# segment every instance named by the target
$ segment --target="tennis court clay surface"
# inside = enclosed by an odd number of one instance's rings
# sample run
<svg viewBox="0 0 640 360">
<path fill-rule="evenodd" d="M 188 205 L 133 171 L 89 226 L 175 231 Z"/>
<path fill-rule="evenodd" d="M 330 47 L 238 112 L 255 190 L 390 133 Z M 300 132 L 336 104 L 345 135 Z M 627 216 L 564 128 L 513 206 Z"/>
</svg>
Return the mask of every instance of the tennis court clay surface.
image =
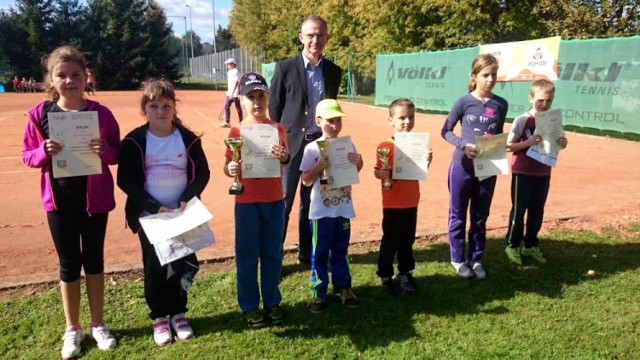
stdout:
<svg viewBox="0 0 640 360">
<path fill-rule="evenodd" d="M 543 232 L 559 225 L 596 230 L 605 225 L 616 226 L 640 219 L 640 143 L 572 133 L 568 133 L 569 147 L 561 152 L 557 168 L 553 170 Z M 26 167 L 21 160 L 21 142 L 26 119 L 23 113 L 43 98 L 43 94 L 25 94 L 3 93 L 0 98 L 0 194 L 3 202 L 0 213 L 0 289 L 45 279 L 57 279 L 58 261 L 39 196 L 39 170 Z M 224 102 L 224 91 L 179 91 L 178 114 L 191 129 L 203 133 L 203 143 L 211 171 L 211 181 L 201 197 L 214 216 L 210 225 L 216 237 L 216 244 L 198 253 L 200 260 L 233 255 L 234 237 L 233 196 L 227 195 L 231 180 L 222 173 L 225 146 L 222 140 L 228 135 L 228 129 L 218 127 L 218 114 Z M 342 135 L 350 135 L 365 163 L 360 175 L 360 183 L 353 187 L 356 216 L 352 223 L 352 242 L 379 240 L 381 235 L 381 198 L 380 183 L 372 176 L 376 145 L 391 134 L 386 109 L 343 102 L 343 109 L 349 115 L 343 121 Z M 448 210 L 447 170 L 453 148 L 439 136 L 445 116 L 417 114 L 415 131 L 429 132 L 434 158 L 426 181 L 421 182 L 421 199 L 418 216 L 418 235 L 445 240 Z M 125 227 L 124 214 L 125 195 L 116 187 L 117 208 L 110 214 L 105 247 L 106 272 L 141 266 L 141 253 L 138 238 Z M 99 92 L 92 98 L 111 109 L 119 122 L 122 136 L 145 121 L 139 107 L 140 91 L 125 92 Z M 510 176 L 499 176 L 488 224 L 491 234 L 504 234 L 510 208 Z M 291 221 L 285 248 L 295 248 L 297 241 L 296 221 Z M 115 165 L 112 169 L 115 178 L 118 169 Z M 295 208 L 291 219 L 298 219 Z M 237 125 L 237 120 L 232 120 L 232 125 Z"/>
</svg>

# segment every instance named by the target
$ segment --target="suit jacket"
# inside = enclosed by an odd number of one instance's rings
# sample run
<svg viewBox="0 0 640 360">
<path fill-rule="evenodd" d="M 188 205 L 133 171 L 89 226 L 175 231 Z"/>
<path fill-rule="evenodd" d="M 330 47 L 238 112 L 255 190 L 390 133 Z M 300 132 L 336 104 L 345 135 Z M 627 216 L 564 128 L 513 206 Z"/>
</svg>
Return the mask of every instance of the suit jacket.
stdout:
<svg viewBox="0 0 640 360">
<path fill-rule="evenodd" d="M 301 146 L 304 136 L 308 110 L 307 105 L 307 87 L 303 56 L 301 52 L 298 56 L 276 63 L 274 75 L 272 79 L 270 89 L 269 112 L 271 120 L 282 123 L 286 131 L 289 147 L 289 152 L 293 158 L 301 150 Z M 322 62 L 322 67 L 324 82 L 323 98 L 337 99 L 341 78 L 342 69 L 328 59 L 323 57 Z"/>
</svg>

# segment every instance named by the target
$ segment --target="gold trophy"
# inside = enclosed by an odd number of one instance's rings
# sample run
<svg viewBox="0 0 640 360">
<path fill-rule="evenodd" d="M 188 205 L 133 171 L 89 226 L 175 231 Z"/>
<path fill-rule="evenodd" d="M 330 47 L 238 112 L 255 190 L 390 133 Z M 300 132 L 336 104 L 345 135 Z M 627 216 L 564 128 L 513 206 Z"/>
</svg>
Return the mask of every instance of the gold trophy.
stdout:
<svg viewBox="0 0 640 360">
<path fill-rule="evenodd" d="M 228 138 L 224 140 L 225 144 L 232 152 L 232 159 L 234 162 L 238 162 L 240 157 L 239 150 L 242 146 L 244 142 L 242 138 L 238 137 L 236 138 Z M 239 195 L 243 193 L 243 186 L 240 182 L 237 175 L 236 175 L 229 190 L 229 195 Z"/>
<path fill-rule="evenodd" d="M 389 157 L 390 149 L 385 147 L 382 147 L 377 149 L 377 153 L 379 157 L 380 162 L 382 166 L 381 170 L 388 170 Z M 392 187 L 391 183 L 389 179 L 390 178 L 387 178 L 383 180 L 383 184 L 382 189 L 385 190 L 390 190 Z"/>
<path fill-rule="evenodd" d="M 320 184 L 325 185 L 329 185 L 333 184 L 333 178 L 329 177 L 327 173 L 327 169 L 323 169 L 323 171 L 320 177 Z M 317 140 L 316 142 L 318 146 L 320 153 L 321 156 L 325 156 L 328 145 L 328 140 L 324 139 L 322 140 Z"/>
</svg>

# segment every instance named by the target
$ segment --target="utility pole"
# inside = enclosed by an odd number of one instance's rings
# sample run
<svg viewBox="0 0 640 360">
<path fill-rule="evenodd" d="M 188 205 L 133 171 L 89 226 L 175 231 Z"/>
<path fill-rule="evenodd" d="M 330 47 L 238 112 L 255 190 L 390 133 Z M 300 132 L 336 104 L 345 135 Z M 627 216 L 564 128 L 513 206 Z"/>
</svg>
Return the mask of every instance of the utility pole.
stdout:
<svg viewBox="0 0 640 360">
<path fill-rule="evenodd" d="M 191 6 L 187 4 L 185 6 L 189 8 L 189 13 L 190 29 L 190 33 L 191 53 L 191 59 L 195 58 L 194 57 L 193 38 L 192 18 Z M 191 61 L 192 63 L 192 59 L 189 63 L 191 76 L 193 76 Z"/>
<path fill-rule="evenodd" d="M 215 12 L 215 4 L 214 6 L 215 0 L 212 0 L 212 4 L 213 20 L 213 46 L 214 54 L 217 53 L 216 42 L 216 31 Z"/>
</svg>

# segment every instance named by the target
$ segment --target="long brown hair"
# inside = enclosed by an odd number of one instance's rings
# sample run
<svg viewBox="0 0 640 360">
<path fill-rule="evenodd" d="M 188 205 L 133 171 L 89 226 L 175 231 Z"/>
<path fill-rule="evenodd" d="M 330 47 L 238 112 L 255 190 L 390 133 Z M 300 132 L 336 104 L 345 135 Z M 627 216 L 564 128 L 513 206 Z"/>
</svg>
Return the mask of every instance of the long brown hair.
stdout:
<svg viewBox="0 0 640 360">
<path fill-rule="evenodd" d="M 151 101 L 154 101 L 160 98 L 170 99 L 174 105 L 174 119 L 171 121 L 176 125 L 184 126 L 181 119 L 177 115 L 177 109 L 175 106 L 177 101 L 173 84 L 169 80 L 165 79 L 149 78 L 143 84 L 142 89 L 143 93 L 141 101 L 141 108 L 144 114 L 146 104 Z"/>
<path fill-rule="evenodd" d="M 496 66 L 496 68 L 500 65 L 496 57 L 490 54 L 480 54 L 473 60 L 471 68 L 471 75 L 468 84 L 468 89 L 470 93 L 476 89 L 476 82 L 473 75 L 476 75 L 486 67 L 491 66 Z"/>
<path fill-rule="evenodd" d="M 45 91 L 49 98 L 56 102 L 60 99 L 60 95 L 55 88 L 53 82 L 54 70 L 60 63 L 71 62 L 78 64 L 82 68 L 85 78 L 86 83 L 87 69 L 86 61 L 84 57 L 84 54 L 74 47 L 66 45 L 57 48 L 49 55 L 45 61 L 46 74 L 45 77 Z"/>
</svg>

